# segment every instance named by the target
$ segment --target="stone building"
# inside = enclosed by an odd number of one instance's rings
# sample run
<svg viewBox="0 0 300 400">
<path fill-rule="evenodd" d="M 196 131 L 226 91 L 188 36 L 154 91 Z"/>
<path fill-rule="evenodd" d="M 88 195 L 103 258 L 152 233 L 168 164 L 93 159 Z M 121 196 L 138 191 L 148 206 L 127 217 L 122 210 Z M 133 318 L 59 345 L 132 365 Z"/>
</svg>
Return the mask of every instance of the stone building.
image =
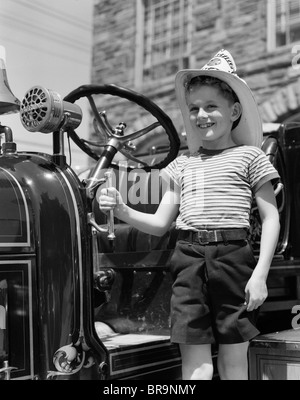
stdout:
<svg viewBox="0 0 300 400">
<path fill-rule="evenodd" d="M 92 83 L 97 84 L 113 83 L 127 87 L 147 96 L 162 108 L 171 118 L 179 133 L 183 131 L 183 125 L 174 92 L 174 77 L 177 70 L 184 68 L 200 68 L 221 48 L 229 50 L 236 61 L 238 74 L 246 80 L 258 101 L 263 122 L 281 122 L 287 119 L 296 120 L 300 111 L 300 1 L 296 0 L 130 0 L 123 1 L 111 0 L 95 0 L 94 11 L 93 53 L 92 66 Z M 133 129 L 139 129 L 147 125 L 147 116 L 143 111 L 137 112 L 118 98 L 103 101 L 103 106 L 109 107 L 112 120 L 122 118 Z"/>
</svg>

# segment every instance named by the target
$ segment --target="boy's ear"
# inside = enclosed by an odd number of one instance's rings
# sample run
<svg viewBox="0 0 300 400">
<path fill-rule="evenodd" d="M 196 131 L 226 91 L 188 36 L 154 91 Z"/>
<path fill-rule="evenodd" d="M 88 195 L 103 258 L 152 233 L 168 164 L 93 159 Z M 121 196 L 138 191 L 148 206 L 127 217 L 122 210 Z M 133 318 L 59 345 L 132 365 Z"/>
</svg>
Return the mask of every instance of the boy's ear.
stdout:
<svg viewBox="0 0 300 400">
<path fill-rule="evenodd" d="M 242 107 L 240 103 L 239 102 L 235 102 L 237 103 L 234 103 L 232 111 L 232 119 L 233 123 L 235 121 L 241 116 L 242 112 Z"/>
</svg>

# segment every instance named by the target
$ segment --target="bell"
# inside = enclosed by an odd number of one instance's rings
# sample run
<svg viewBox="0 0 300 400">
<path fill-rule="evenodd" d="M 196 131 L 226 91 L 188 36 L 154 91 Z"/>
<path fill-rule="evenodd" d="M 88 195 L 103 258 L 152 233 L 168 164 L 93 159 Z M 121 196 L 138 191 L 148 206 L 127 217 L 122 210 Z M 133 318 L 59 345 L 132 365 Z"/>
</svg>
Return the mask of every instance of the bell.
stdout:
<svg viewBox="0 0 300 400">
<path fill-rule="evenodd" d="M 5 61 L 5 48 L 2 46 L 0 46 L 0 114 L 8 114 L 12 113 L 19 112 L 20 108 L 20 102 L 13 94 L 9 86 L 7 77 Z"/>
</svg>

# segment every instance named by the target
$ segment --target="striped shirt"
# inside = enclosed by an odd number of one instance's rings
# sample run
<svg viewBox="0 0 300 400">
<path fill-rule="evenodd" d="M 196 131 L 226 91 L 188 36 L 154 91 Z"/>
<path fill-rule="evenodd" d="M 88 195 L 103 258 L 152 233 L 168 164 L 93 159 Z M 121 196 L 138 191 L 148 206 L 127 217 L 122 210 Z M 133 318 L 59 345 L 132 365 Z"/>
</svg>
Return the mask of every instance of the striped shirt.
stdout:
<svg viewBox="0 0 300 400">
<path fill-rule="evenodd" d="M 278 173 L 262 150 L 253 146 L 242 145 L 222 150 L 210 150 L 202 149 L 196 154 L 182 154 L 170 163 L 162 172 L 163 179 L 175 182 L 180 188 L 180 201 L 179 214 L 176 221 L 176 227 L 183 230 L 190 229 L 245 228 L 249 229 L 249 220 L 251 207 L 254 193 L 267 181 L 280 178 Z"/>
</svg>

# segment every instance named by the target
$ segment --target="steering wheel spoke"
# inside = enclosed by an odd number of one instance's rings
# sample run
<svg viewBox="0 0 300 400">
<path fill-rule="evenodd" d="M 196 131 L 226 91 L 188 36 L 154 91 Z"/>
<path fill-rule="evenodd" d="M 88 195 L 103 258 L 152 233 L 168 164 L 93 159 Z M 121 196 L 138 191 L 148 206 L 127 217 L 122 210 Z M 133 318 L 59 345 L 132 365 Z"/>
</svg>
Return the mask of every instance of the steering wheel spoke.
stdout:
<svg viewBox="0 0 300 400">
<path fill-rule="evenodd" d="M 99 139 L 99 145 L 106 145 L 109 139 L 109 138 L 106 131 L 105 130 L 100 128 L 96 118 L 94 118 L 93 122 L 93 126 L 96 134 Z M 85 142 L 88 143 L 88 141 Z"/>
<path fill-rule="evenodd" d="M 88 99 L 95 117 L 95 123 L 98 123 L 98 131 L 100 130 L 101 133 L 105 134 L 105 136 L 109 138 L 112 135 L 113 131 L 114 130 L 110 130 L 106 123 L 101 118 L 103 114 L 103 112 L 98 112 L 96 105 L 92 96 L 87 96 Z"/>
<path fill-rule="evenodd" d="M 154 129 L 160 125 L 159 122 L 155 122 L 147 127 L 135 132 L 133 132 L 127 135 L 121 136 L 120 136 L 116 134 L 112 134 L 112 137 L 116 138 L 114 139 L 118 139 L 124 144 L 130 141 L 134 140 L 143 136 L 147 133 Z"/>
<path fill-rule="evenodd" d="M 126 158 L 130 159 L 130 160 L 142 165 L 145 167 L 146 167 L 149 165 L 140 159 L 134 156 L 128 151 L 127 152 L 124 148 L 119 150 L 121 154 L 123 154 Z"/>
</svg>

